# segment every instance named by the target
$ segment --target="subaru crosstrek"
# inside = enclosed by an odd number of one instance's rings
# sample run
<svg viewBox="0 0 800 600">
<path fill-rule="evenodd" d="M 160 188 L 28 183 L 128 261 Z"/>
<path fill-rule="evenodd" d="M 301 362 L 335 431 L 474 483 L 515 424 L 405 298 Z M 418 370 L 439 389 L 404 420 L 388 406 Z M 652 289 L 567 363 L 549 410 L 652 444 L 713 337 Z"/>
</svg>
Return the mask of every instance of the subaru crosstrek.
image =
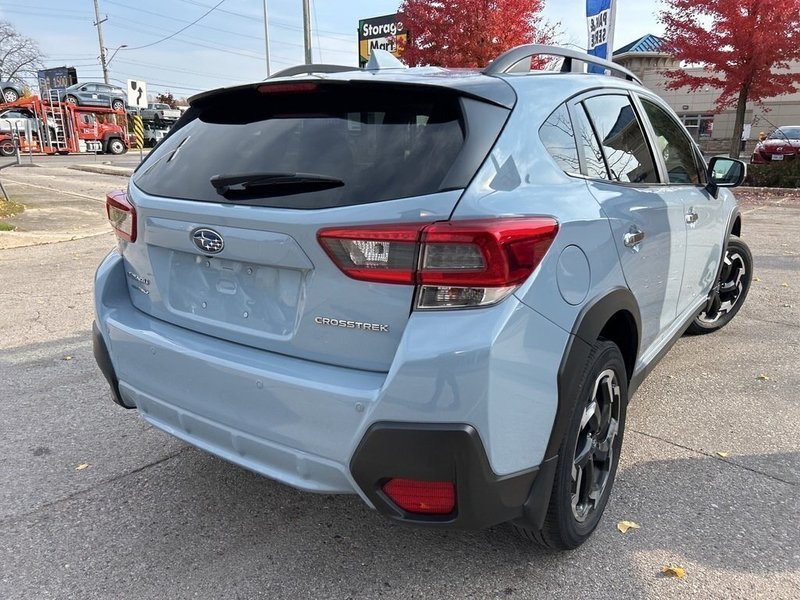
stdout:
<svg viewBox="0 0 800 600">
<path fill-rule="evenodd" d="M 363 70 L 299 67 L 267 81 L 199 94 L 185 115 L 136 170 L 126 192 L 109 193 L 106 211 L 120 241 L 96 271 L 95 355 L 119 405 L 137 410 L 147 422 L 201 449 L 296 488 L 321 493 L 356 493 L 372 508 L 397 521 L 433 527 L 482 528 L 509 521 L 522 535 L 553 548 L 575 548 L 594 531 L 608 499 L 620 455 L 628 400 L 653 366 L 683 332 L 712 332 L 728 323 L 745 300 L 753 270 L 750 252 L 740 239 L 741 219 L 729 187 L 742 183 L 745 165 L 718 157 L 707 167 L 696 145 L 667 105 L 616 64 L 597 63 L 618 77 L 572 72 L 576 65 L 597 60 L 573 51 L 528 45 L 503 54 L 482 72 L 385 68 L 375 59 Z M 537 54 L 556 55 L 564 72 L 515 72 Z"/>
</svg>

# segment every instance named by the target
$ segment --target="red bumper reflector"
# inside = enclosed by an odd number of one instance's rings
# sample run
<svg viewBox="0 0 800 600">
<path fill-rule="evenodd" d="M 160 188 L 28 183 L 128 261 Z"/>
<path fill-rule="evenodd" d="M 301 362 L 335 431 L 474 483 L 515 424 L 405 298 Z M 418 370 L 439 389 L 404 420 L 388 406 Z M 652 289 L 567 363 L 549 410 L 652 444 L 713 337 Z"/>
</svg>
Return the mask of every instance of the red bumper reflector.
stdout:
<svg viewBox="0 0 800 600">
<path fill-rule="evenodd" d="M 391 479 L 383 485 L 383 492 L 398 506 L 409 513 L 439 515 L 446 515 L 452 513 L 456 505 L 455 488 L 453 482 L 441 481 L 425 481 L 405 479 Z"/>
</svg>

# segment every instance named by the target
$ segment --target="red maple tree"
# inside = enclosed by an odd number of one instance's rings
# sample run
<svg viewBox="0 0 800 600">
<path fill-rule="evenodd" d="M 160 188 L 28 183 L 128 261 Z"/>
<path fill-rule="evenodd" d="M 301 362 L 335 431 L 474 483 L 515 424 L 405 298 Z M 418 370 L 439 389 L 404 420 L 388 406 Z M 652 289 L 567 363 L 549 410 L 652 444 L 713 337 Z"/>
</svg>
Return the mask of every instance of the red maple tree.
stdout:
<svg viewBox="0 0 800 600">
<path fill-rule="evenodd" d="M 472 68 L 484 67 L 501 53 L 518 45 L 529 43 L 552 43 L 556 29 L 539 16 L 545 0 L 404 0 L 399 10 L 404 26 L 409 32 L 409 40 L 402 49 L 404 61 L 411 66 L 426 65 Z"/>
<path fill-rule="evenodd" d="M 668 8 L 660 14 L 660 19 L 666 27 L 666 51 L 686 63 L 703 65 L 704 74 L 694 74 L 681 70 L 666 71 L 668 89 L 687 88 L 694 92 L 706 86 L 721 90 L 716 106 L 718 112 L 734 105 L 737 109 L 730 155 L 738 158 L 747 101 L 753 101 L 759 104 L 765 99 L 796 92 L 800 87 L 800 73 L 787 73 L 790 62 L 800 60 L 800 0 L 667 0 Z"/>
</svg>

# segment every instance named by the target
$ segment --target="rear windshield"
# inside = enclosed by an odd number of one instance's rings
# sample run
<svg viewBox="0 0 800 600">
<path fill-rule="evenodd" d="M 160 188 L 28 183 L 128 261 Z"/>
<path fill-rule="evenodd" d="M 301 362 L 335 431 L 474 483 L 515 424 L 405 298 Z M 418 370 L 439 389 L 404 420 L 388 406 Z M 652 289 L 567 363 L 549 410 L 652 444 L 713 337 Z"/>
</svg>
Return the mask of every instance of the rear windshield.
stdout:
<svg viewBox="0 0 800 600">
<path fill-rule="evenodd" d="M 153 151 L 134 176 L 134 184 L 148 194 L 173 198 L 218 202 L 232 201 L 263 206 L 306 209 L 355 205 L 443 191 L 447 176 L 464 146 L 465 124 L 458 95 L 448 90 L 418 86 L 360 85 L 351 83 L 329 84 L 300 83 L 254 87 L 202 101 L 184 123 Z M 219 185 L 212 185 L 212 178 L 246 182 L 235 198 L 227 197 Z M 282 176 L 281 185 L 271 185 L 278 176 Z"/>
</svg>

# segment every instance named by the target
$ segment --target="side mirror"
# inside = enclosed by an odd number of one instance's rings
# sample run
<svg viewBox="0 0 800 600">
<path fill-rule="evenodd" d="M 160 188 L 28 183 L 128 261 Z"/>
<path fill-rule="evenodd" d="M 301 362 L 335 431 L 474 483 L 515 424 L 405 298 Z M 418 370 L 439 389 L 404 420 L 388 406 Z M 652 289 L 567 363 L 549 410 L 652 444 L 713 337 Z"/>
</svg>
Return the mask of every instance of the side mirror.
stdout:
<svg viewBox="0 0 800 600">
<path fill-rule="evenodd" d="M 718 194 L 718 188 L 723 187 L 735 187 L 741 185 L 744 181 L 746 174 L 746 165 L 743 161 L 736 159 L 724 157 L 713 157 L 710 162 L 708 168 L 708 189 L 716 198 Z"/>
</svg>

